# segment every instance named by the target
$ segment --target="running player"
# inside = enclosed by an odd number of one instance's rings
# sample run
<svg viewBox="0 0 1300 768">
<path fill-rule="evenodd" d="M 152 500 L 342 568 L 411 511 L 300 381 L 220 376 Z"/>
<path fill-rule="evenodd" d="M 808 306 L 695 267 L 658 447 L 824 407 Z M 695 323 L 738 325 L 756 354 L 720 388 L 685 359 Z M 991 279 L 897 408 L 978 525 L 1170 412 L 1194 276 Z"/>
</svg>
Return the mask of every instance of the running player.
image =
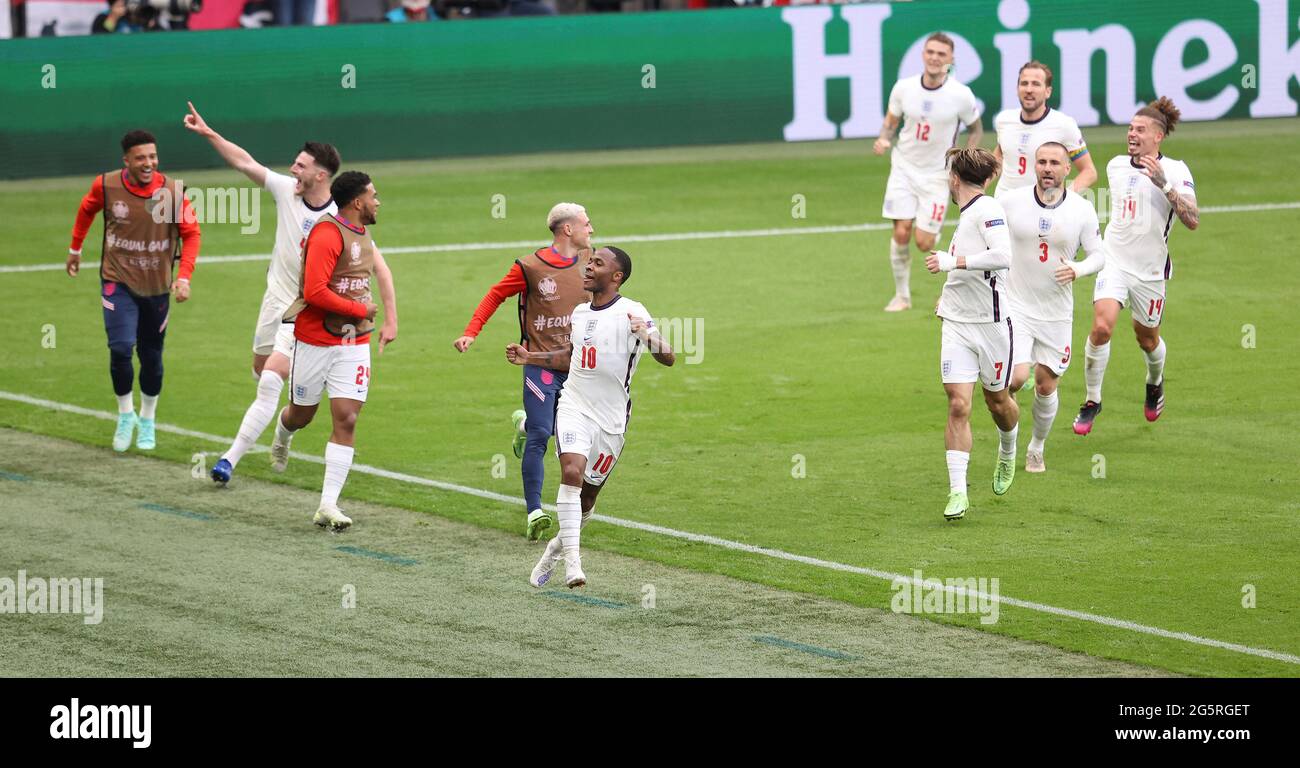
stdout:
<svg viewBox="0 0 1300 768">
<path fill-rule="evenodd" d="M 531 352 L 552 352 L 569 344 L 570 317 L 575 307 L 591 297 L 585 289 L 580 257 L 589 250 L 593 229 L 585 208 L 574 203 L 558 203 L 548 213 L 547 224 L 553 236 L 552 244 L 516 261 L 502 280 L 492 287 L 480 302 L 462 335 L 454 343 L 455 350 L 463 353 L 474 341 L 484 325 L 506 298 L 517 294 L 521 340 Z M 527 508 L 526 533 L 529 540 L 536 540 L 551 526 L 552 520 L 541 504 L 546 448 L 554 431 L 556 401 L 567 376 L 568 366 L 545 362 L 524 365 L 523 409 L 512 415 L 515 429 L 514 452 L 520 459 L 524 493 Z"/>
<path fill-rule="evenodd" d="M 997 170 L 997 157 L 982 148 L 949 149 L 949 187 L 952 201 L 960 210 L 959 222 L 947 252 L 929 254 L 925 267 L 933 274 L 948 272 L 936 313 L 942 320 L 941 375 L 949 405 L 945 441 L 951 492 L 943 516 L 950 521 L 963 517 L 969 507 L 966 478 L 972 441 L 969 419 L 975 382 L 981 382 L 985 401 L 999 432 L 999 452 L 993 480 L 994 494 L 1006 494 L 1014 477 L 1019 408 L 1007 388 L 1011 372 L 1013 329 L 1005 295 L 1008 270 L 1012 261 L 1009 230 L 1003 206 L 983 192 Z"/>
<path fill-rule="evenodd" d="M 1121 307 L 1129 306 L 1138 345 L 1146 356 L 1147 372 L 1144 411 L 1147 421 L 1155 422 L 1163 411 L 1166 344 L 1160 334 L 1167 282 L 1172 276 L 1172 265 L 1167 242 L 1175 217 L 1192 231 L 1200 225 L 1192 175 L 1184 162 L 1163 155 L 1160 148 L 1179 120 L 1180 112 L 1170 99 L 1162 96 L 1139 110 L 1128 127 L 1128 152 L 1109 161 L 1107 171 L 1112 200 L 1110 219 L 1104 235 L 1109 260 L 1098 276 L 1094 290 L 1094 322 L 1085 350 L 1086 400 L 1074 422 L 1075 434 L 1088 435 L 1101 408 L 1102 383 L 1110 354 L 1110 341 Z"/>
<path fill-rule="evenodd" d="M 139 450 L 152 450 L 156 447 L 155 414 L 163 382 L 163 345 L 169 317 L 169 290 L 179 304 L 190 297 L 190 280 L 200 249 L 201 231 L 193 210 L 178 183 L 172 193 L 180 208 L 167 207 L 168 212 L 179 210 L 179 215 L 156 216 L 160 198 L 154 195 L 168 186 L 168 178 L 158 170 L 156 139 L 146 130 L 131 130 L 121 140 L 124 168 L 106 172 L 95 178 L 77 213 L 65 268 L 72 278 L 79 273 L 82 246 L 97 213 L 104 211 L 103 243 L 100 270 L 101 302 L 110 355 L 110 375 L 118 403 L 118 419 L 112 443 L 114 451 L 123 452 L 129 448 L 134 434 Z M 133 351 L 140 359 L 141 408 L 137 418 L 133 404 Z M 177 251 L 181 262 L 173 279 Z"/>
<path fill-rule="evenodd" d="M 1048 66 L 1033 59 L 1021 67 L 1018 77 L 1019 109 L 1007 109 L 997 114 L 994 119 L 997 143 L 994 153 L 1000 162 L 1000 176 L 995 193 L 997 198 L 1012 190 L 1034 186 L 1036 149 L 1045 142 L 1054 141 L 1066 146 L 1070 161 L 1079 172 L 1069 188 L 1078 193 L 1090 187 L 1097 180 L 1097 171 L 1076 121 L 1062 112 L 1051 109 L 1047 103 L 1052 94 L 1053 73 Z"/>
<path fill-rule="evenodd" d="M 1032 436 L 1027 449 L 1025 468 L 1028 473 L 1045 472 L 1044 445 L 1058 409 L 1057 383 L 1070 364 L 1073 308 L 1072 281 L 1100 270 L 1105 264 L 1105 252 L 1095 208 L 1080 195 L 1066 191 L 1064 183 L 1070 172 L 1068 147 L 1052 140 L 1039 145 L 1035 154 L 1036 185 L 1005 192 L 998 199 L 1006 213 L 1011 236 L 1012 262 L 1008 282 L 1011 314 L 1014 318 L 1013 363 L 1010 391 L 1014 393 L 1029 379 L 1031 364 L 1034 368 L 1035 392 Z M 1074 261 L 1080 248 L 1087 254 L 1083 261 Z"/>
<path fill-rule="evenodd" d="M 514 364 L 567 366 L 569 373 L 555 417 L 562 476 L 557 498 L 559 534 L 551 540 L 529 578 L 534 587 L 544 586 L 561 556 L 566 564 L 566 586 L 573 588 L 586 584 L 580 558 L 580 531 L 592 515 L 596 498 L 622 452 L 632 408 L 630 385 L 641 354 L 648 349 L 657 362 L 672 367 L 676 356 L 657 331 L 646 307 L 619 294 L 632 272 L 631 258 L 620 248 L 606 247 L 595 252 L 584 269 L 583 287 L 592 293 L 592 301 L 578 305 L 572 315 L 573 341 L 552 352 L 533 352 L 518 344 L 507 345 L 506 358 Z"/>
<path fill-rule="evenodd" d="M 891 148 L 890 171 L 885 192 L 882 216 L 893 221 L 890 257 L 896 292 L 884 311 L 896 313 L 910 308 L 910 242 L 915 228 L 915 242 L 920 251 L 929 252 L 934 248 L 948 205 L 948 175 L 944 153 L 955 144 L 961 125 L 968 128 L 967 147 L 977 147 L 984 135 L 977 101 L 971 89 L 950 75 L 955 45 L 949 36 L 937 31 L 925 41 L 922 53 L 924 64 L 923 74 L 899 80 L 891 91 L 881 134 L 872 148 L 878 156 Z"/>
<path fill-rule="evenodd" d="M 371 299 L 370 276 L 375 266 L 375 248 L 367 227 L 374 224 L 380 201 L 368 175 L 353 170 L 340 174 L 329 188 L 339 212 L 322 216 L 311 229 L 305 246 L 299 296 L 285 313 L 285 321 L 294 320 L 295 347 L 290 380 L 291 400 L 276 421 L 276 435 L 272 445 L 272 460 L 282 465 L 287 461 L 291 435 L 312 421 L 324 390 L 328 393 L 333 429 L 325 450 L 325 473 L 320 503 L 312 522 L 335 531 L 346 529 L 352 522 L 336 505 L 353 461 L 355 424 L 366 399 L 371 378 L 370 337 L 378 308 Z"/>
<path fill-rule="evenodd" d="M 254 331 L 252 369 L 258 384 L 255 398 L 246 411 L 233 444 L 214 465 L 209 475 L 220 484 L 228 483 L 240 459 L 254 446 L 275 415 L 284 383 L 288 379 L 294 344 L 293 324 L 284 322 L 282 316 L 298 295 L 304 239 L 320 217 L 338 210 L 330 194 L 329 182 L 340 166 L 340 155 L 332 145 L 307 141 L 292 162 L 288 176 L 277 173 L 258 163 L 246 150 L 221 136 L 204 121 L 191 102 L 183 123 L 188 129 L 207 139 L 226 163 L 272 194 L 278 212 L 275 239 L 258 321 Z M 384 306 L 384 324 L 380 333 L 380 348 L 396 338 L 397 320 L 391 274 L 377 250 L 375 269 Z"/>
</svg>

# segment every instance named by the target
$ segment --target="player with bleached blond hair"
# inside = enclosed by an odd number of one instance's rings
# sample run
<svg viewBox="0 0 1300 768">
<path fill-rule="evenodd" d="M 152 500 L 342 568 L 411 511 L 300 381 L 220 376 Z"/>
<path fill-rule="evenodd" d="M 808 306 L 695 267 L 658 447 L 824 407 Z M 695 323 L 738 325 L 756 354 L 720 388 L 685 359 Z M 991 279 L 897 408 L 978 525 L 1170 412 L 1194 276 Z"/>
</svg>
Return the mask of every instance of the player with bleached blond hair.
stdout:
<svg viewBox="0 0 1300 768">
<path fill-rule="evenodd" d="M 925 40 L 922 52 L 924 70 L 922 74 L 899 80 L 891 90 L 881 132 L 872 148 L 877 156 L 890 149 L 890 169 L 881 215 L 892 222 L 890 258 L 896 293 L 885 308 L 885 312 L 899 312 L 911 308 L 910 283 L 911 256 L 910 243 L 914 235 L 917 248 L 927 253 L 934 248 L 947 210 L 949 194 L 945 151 L 955 146 L 962 125 L 968 129 L 967 147 L 977 147 L 984 135 L 977 100 L 971 89 L 951 75 L 955 46 L 951 36 L 936 31 Z"/>
<path fill-rule="evenodd" d="M 455 340 L 454 349 L 463 353 L 471 346 L 484 325 L 507 298 L 517 295 L 521 342 L 532 352 L 552 352 L 569 344 L 569 322 L 574 308 L 591 297 L 583 287 L 582 256 L 589 251 L 593 228 L 584 206 L 564 201 L 555 205 L 547 215 L 547 226 L 553 236 L 553 243 L 515 261 L 503 279 L 490 288 L 479 304 L 461 337 Z M 551 526 L 551 515 L 542 508 L 541 495 L 544 478 L 544 456 L 554 429 L 557 400 L 568 374 L 567 366 L 543 363 L 524 365 L 523 408 L 513 413 L 515 455 L 520 459 L 527 510 L 526 536 L 535 541 Z"/>
<path fill-rule="evenodd" d="M 1142 349 L 1147 367 L 1144 413 L 1147 420 L 1154 423 L 1163 411 L 1166 344 L 1161 335 L 1167 281 L 1173 276 L 1168 240 L 1175 217 L 1192 231 L 1200 225 L 1193 179 L 1186 164 L 1162 154 L 1162 144 L 1180 119 L 1180 112 L 1168 97 L 1161 97 L 1138 110 L 1127 129 L 1128 152 L 1109 161 L 1107 171 L 1111 197 L 1111 212 L 1104 238 L 1108 254 L 1106 266 L 1098 275 L 1094 290 L 1094 323 L 1085 348 L 1086 400 L 1074 422 L 1075 434 L 1088 435 L 1101 408 L 1102 383 L 1110 354 L 1110 340 L 1121 308 L 1129 306 L 1138 345 Z"/>
<path fill-rule="evenodd" d="M 1013 357 L 1014 328 L 1008 311 L 1007 276 L 1012 260 L 1010 235 L 1003 206 L 983 192 L 999 166 L 994 154 L 981 148 L 949 149 L 949 187 L 952 201 L 960 210 L 959 222 L 947 252 L 932 253 L 925 261 L 930 273 L 948 272 L 936 313 L 942 319 L 941 378 L 949 402 L 945 442 L 951 493 L 943 515 L 948 520 L 961 519 L 969 508 L 966 477 L 972 443 L 969 419 L 975 382 L 981 383 L 985 401 L 999 432 L 999 449 L 992 487 L 996 496 L 1007 493 L 1014 477 L 1019 408 L 1008 387 Z"/>
</svg>

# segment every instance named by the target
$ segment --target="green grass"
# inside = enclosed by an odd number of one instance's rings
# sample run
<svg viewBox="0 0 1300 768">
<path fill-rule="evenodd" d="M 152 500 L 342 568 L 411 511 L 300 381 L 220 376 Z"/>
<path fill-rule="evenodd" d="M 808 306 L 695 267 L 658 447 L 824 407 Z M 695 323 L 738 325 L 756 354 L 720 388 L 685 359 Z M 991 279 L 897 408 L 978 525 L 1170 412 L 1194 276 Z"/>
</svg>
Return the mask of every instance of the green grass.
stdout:
<svg viewBox="0 0 1300 768">
<path fill-rule="evenodd" d="M 1170 239 L 1177 268 L 1166 305 L 1167 408 L 1156 426 L 1140 416 L 1144 363 L 1127 329 L 1117 333 L 1106 385 L 1106 410 L 1088 439 L 1072 436 L 1068 423 L 1083 394 L 1081 359 L 1061 381 L 1061 412 L 1047 447 L 1048 474 L 1019 476 L 1009 495 L 995 500 L 988 488 L 997 440 L 987 414 L 975 414 L 970 513 L 961 524 L 944 525 L 943 394 L 938 379 L 939 324 L 925 310 L 889 317 L 879 311 L 892 293 L 885 232 L 629 244 L 637 268 L 626 292 L 661 318 L 703 318 L 706 353 L 702 364 L 665 369 L 646 362 L 634 383 L 636 416 L 620 471 L 600 498 L 599 513 L 859 566 L 939 577 L 997 577 L 1003 595 L 1289 654 L 1300 654 L 1300 560 L 1295 545 L 1298 411 L 1289 405 L 1300 364 L 1294 327 L 1290 234 L 1300 223 L 1300 209 L 1252 213 L 1206 213 L 1197 233 L 1176 228 Z M 369 168 L 384 203 L 374 232 L 381 247 L 538 239 L 548 206 L 566 198 L 587 204 L 601 242 L 617 243 L 616 235 L 877 223 L 887 166 L 863 141 L 801 145 L 761 145 L 373 165 Z M 450 348 L 486 287 L 504 273 L 518 250 L 390 254 L 398 283 L 401 337 L 373 366 L 373 386 L 357 434 L 358 462 L 518 496 L 518 465 L 511 457 L 505 478 L 493 476 L 494 455 L 508 454 L 509 414 L 520 402 L 520 373 L 505 363 L 502 348 L 518 334 L 511 306 L 503 307 L 467 355 Z M 173 308 L 161 420 L 203 432 L 232 436 L 253 393 L 247 362 L 265 263 L 199 264 L 192 302 Z M 113 409 L 94 273 L 39 272 L 0 275 L 16 326 L 2 389 L 101 410 Z M 1191 167 L 1202 207 L 1300 200 L 1277 161 L 1300 150 L 1296 120 L 1182 126 L 1165 148 Z M 605 525 L 585 531 L 583 546 L 868 607 L 888 607 L 888 582 Z M 998 623 L 982 631 L 1193 675 L 1298 675 L 1300 666 L 1005 606 Z M 0 202 L 21 213 L 0 264 L 61 262 L 72 217 L 88 177 L 0 184 Z M 522 530 L 521 508 L 354 473 L 343 495 L 516 533 Z M 105 446 L 112 431 L 109 423 L 0 400 L 0 425 Z M 236 226 L 204 226 L 205 254 L 269 252 L 275 217 L 264 195 L 262 233 L 241 237 Z M 162 433 L 158 455 L 184 463 L 214 444 Z M 1120 130 L 1087 132 L 1098 165 L 1122 151 Z M 1076 288 L 1075 349 L 1080 348 L 1089 319 L 1092 278 Z M 914 261 L 914 305 L 931 307 L 941 285 Z M 318 489 L 320 466 L 296 461 L 278 482 Z M 485 567 L 517 579 L 525 577 L 533 557 L 519 538 L 519 555 Z M 295 449 L 319 455 L 329 430 L 318 423 L 296 439 Z M 240 183 L 236 173 L 177 173 L 188 185 Z M 273 478 L 257 456 L 240 466 L 240 477 Z M 281 511 L 294 523 L 312 511 L 307 498 Z M 494 194 L 506 195 L 508 217 L 491 218 Z M 790 217 L 795 194 L 806 198 L 806 220 Z M 981 627 L 971 616 L 949 616 L 935 622 Z M 1241 607 L 1246 584 L 1256 590 L 1257 608 Z M 238 482 L 231 488 L 231 516 L 242 511 Z M 58 333 L 55 348 L 41 346 L 47 323 Z M 547 500 L 554 498 L 555 465 L 548 459 Z M 1243 348 L 1245 325 L 1253 326 L 1258 346 Z M 791 476 L 796 456 L 806 461 L 806 478 Z M 94 460 L 114 467 L 106 450 Z"/>
<path fill-rule="evenodd" d="M 222 490 L 177 464 L 137 457 L 114 458 L 105 473 L 100 449 L 1 429 L 0 446 L 10 467 L 0 484 L 13 509 L 0 548 L 7 576 L 103 578 L 102 621 L 88 626 L 81 615 L 7 615 L 0 623 L 0 675 L 135 676 L 531 675 L 852 676 L 1023 675 L 1154 676 L 1156 670 L 918 619 L 601 552 L 589 552 L 584 561 L 600 578 L 579 594 L 560 587 L 537 592 L 525 580 L 541 545 L 525 547 L 510 534 L 389 507 L 360 503 L 348 507 L 365 524 L 344 535 L 330 535 L 288 509 L 313 507 L 316 494 L 253 480 Z"/>
</svg>

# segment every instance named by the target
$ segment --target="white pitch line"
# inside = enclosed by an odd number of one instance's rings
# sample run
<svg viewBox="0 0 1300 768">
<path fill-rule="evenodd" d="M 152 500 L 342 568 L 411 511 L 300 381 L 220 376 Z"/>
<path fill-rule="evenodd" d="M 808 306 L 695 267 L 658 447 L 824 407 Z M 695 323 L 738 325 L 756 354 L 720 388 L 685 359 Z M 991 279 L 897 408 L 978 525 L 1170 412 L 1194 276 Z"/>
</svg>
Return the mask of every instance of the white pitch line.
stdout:
<svg viewBox="0 0 1300 768">
<path fill-rule="evenodd" d="M 600 237 L 601 242 L 620 243 L 670 242 L 675 241 L 792 236 L 850 233 L 891 229 L 893 224 L 881 223 L 759 229 L 749 230 L 731 230 Z M 536 248 L 545 243 L 534 240 L 500 242 L 445 244 L 381 248 L 383 255 L 402 254 L 510 250 Z M 1258 212 L 1288 209 L 1300 209 L 1300 201 L 1292 202 L 1212 206 L 1200 209 L 1201 214 Z M 255 254 L 200 256 L 203 265 L 270 260 L 267 252 Z M 60 263 L 0 266 L 0 273 L 12 273 L 62 271 L 66 264 Z M 99 261 L 86 261 L 81 264 L 83 269 L 99 268 Z M 945 221 L 944 227 L 951 227 L 955 221 Z"/>
<path fill-rule="evenodd" d="M 1173 631 L 1091 613 L 975 591 L 968 591 L 961 587 L 945 586 L 943 591 L 974 596 L 982 600 L 1164 638 L 1300 665 L 1300 656 L 1197 636 L 1189 633 Z M 613 525 L 736 551 L 894 582 L 921 583 L 914 577 L 871 568 L 850 565 L 675 529 L 602 515 L 593 515 L 594 519 Z M 353 464 L 351 471 L 422 486 L 460 493 L 480 498 L 521 506 L 525 504 L 523 499 L 467 486 L 430 479 L 362 464 Z M 0 390 L 0 398 L 37 407 L 112 421 L 118 419 L 116 414 Z M 233 441 L 229 438 L 160 423 L 155 428 L 160 431 L 227 445 Z M 291 452 L 293 458 L 324 465 L 323 457 Z M 556 511 L 553 505 L 543 504 L 548 511 Z"/>
</svg>

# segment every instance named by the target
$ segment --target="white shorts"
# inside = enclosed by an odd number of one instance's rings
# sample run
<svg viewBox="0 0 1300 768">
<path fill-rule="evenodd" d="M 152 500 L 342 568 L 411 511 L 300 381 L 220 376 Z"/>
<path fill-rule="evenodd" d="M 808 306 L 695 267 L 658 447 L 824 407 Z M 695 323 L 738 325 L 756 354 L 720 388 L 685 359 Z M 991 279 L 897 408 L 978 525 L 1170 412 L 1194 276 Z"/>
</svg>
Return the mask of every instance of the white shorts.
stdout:
<svg viewBox="0 0 1300 768">
<path fill-rule="evenodd" d="M 284 323 L 282 318 L 289 304 L 273 294 L 268 290 L 263 299 L 254 335 L 253 350 L 254 355 L 269 355 L 273 352 L 279 352 L 287 357 L 292 357 L 295 339 L 293 323 Z"/>
<path fill-rule="evenodd" d="M 1118 301 L 1122 307 L 1128 306 L 1134 320 L 1146 327 L 1152 328 L 1161 326 L 1166 289 L 1166 281 L 1143 281 L 1121 270 L 1108 265 L 1098 273 L 1094 289 L 1094 302 L 1104 299 L 1112 299 Z"/>
<path fill-rule="evenodd" d="M 368 344 L 344 344 L 328 346 L 319 346 L 296 341 L 292 356 L 292 363 L 289 382 L 292 402 L 297 405 L 318 405 L 324 389 L 330 398 L 343 398 L 366 402 L 370 380 L 370 348 Z"/>
<path fill-rule="evenodd" d="M 1045 321 L 1032 319 L 1013 311 L 1013 365 L 1027 364 L 1031 363 L 1044 366 L 1058 377 L 1064 374 L 1069 365 L 1071 354 L 1072 321 Z"/>
<path fill-rule="evenodd" d="M 966 323 L 948 320 L 942 321 L 941 366 L 942 383 L 947 384 L 980 382 L 985 390 L 1000 391 L 1008 385 L 1012 366 L 1013 326 L 1009 318 L 1001 322 L 981 323 Z"/>
<path fill-rule="evenodd" d="M 587 460 L 583 475 L 584 483 L 596 486 L 602 485 L 608 477 L 624 446 L 625 435 L 605 432 L 589 417 L 572 407 L 567 408 L 562 397 L 556 413 L 557 453 L 573 453 L 585 455 Z"/>
<path fill-rule="evenodd" d="M 932 234 L 940 232 L 949 200 L 947 173 L 937 176 L 920 176 L 903 167 L 891 166 L 882 209 L 882 217 L 894 220 L 914 220 L 916 228 Z"/>
</svg>

